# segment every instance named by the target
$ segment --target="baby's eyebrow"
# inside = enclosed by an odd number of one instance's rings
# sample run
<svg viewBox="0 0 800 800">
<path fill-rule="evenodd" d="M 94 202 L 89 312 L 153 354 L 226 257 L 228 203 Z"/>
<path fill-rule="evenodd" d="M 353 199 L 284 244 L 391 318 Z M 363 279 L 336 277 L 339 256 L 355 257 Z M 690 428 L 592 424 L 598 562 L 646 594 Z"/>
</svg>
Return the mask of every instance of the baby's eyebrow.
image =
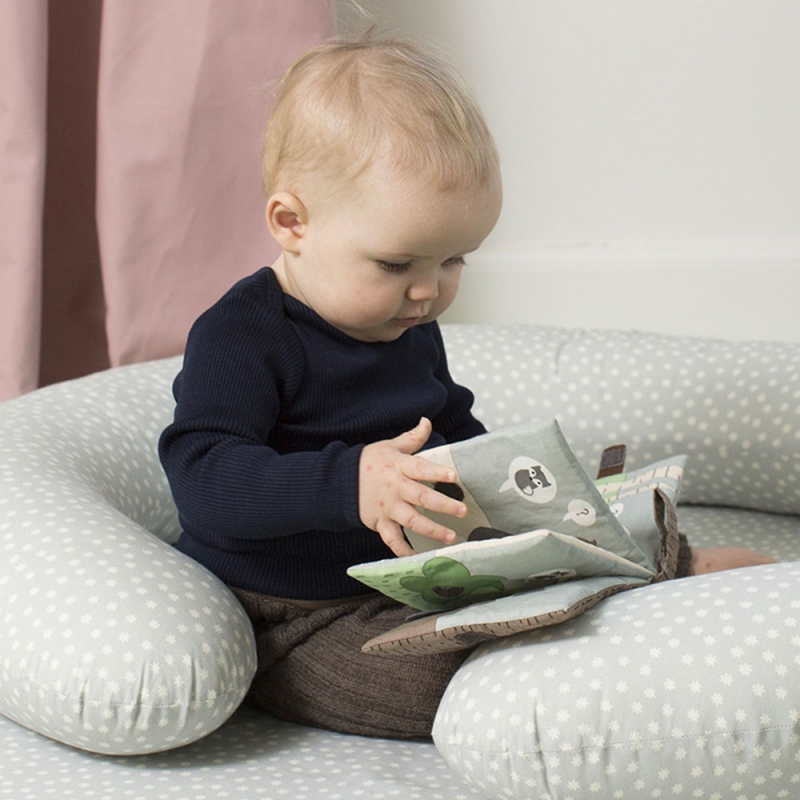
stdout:
<svg viewBox="0 0 800 800">
<path fill-rule="evenodd" d="M 425 258 L 424 256 L 405 253 L 394 253 L 390 254 L 381 255 L 381 260 L 391 261 L 395 261 L 399 262 L 404 261 L 420 260 Z"/>
<path fill-rule="evenodd" d="M 428 260 L 434 257 L 421 254 L 401 253 L 389 253 L 385 252 L 378 255 L 376 259 L 389 262 L 398 262 L 421 260 Z M 477 251 L 480 247 L 476 247 L 469 250 L 461 251 L 448 256 L 445 261 L 457 258 L 462 258 L 469 254 Z"/>
</svg>

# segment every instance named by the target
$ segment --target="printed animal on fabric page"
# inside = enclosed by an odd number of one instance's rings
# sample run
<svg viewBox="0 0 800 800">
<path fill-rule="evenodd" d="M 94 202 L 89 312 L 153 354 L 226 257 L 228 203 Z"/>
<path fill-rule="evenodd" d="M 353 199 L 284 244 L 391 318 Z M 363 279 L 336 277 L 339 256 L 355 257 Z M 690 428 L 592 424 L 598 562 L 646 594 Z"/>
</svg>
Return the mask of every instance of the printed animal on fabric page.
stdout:
<svg viewBox="0 0 800 800">
<path fill-rule="evenodd" d="M 424 458 L 449 466 L 457 473 L 456 484 L 436 484 L 436 489 L 464 501 L 468 512 L 465 518 L 458 519 L 429 512 L 424 513 L 456 531 L 458 543 L 519 534 L 539 529 L 545 529 L 582 539 L 649 569 L 655 568 L 653 562 L 633 541 L 571 451 L 556 420 L 501 429 L 466 441 L 425 451 Z M 438 547 L 436 541 L 406 531 L 409 542 L 418 553 Z"/>
</svg>

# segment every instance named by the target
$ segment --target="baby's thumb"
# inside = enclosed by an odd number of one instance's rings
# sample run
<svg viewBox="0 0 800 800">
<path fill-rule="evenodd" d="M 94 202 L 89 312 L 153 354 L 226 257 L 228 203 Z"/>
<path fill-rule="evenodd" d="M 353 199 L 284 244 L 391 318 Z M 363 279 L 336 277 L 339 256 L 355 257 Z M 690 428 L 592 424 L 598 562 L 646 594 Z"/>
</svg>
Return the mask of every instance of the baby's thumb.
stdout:
<svg viewBox="0 0 800 800">
<path fill-rule="evenodd" d="M 409 454 L 414 454 L 426 443 L 432 432 L 432 425 L 429 419 L 422 417 L 419 422 L 414 428 L 399 436 L 396 441 L 398 448 L 403 452 Z"/>
</svg>

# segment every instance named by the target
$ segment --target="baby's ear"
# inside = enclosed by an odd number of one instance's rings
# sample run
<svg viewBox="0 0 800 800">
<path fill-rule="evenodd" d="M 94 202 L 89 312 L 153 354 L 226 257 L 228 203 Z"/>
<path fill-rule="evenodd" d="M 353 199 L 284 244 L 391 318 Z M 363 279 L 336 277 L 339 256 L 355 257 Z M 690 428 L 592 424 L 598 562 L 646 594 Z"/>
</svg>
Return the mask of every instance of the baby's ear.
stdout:
<svg viewBox="0 0 800 800">
<path fill-rule="evenodd" d="M 266 220 L 271 234 L 283 250 L 295 253 L 304 234 L 307 220 L 307 212 L 303 203 L 295 195 L 288 192 L 278 192 L 268 199 L 266 211 Z"/>
</svg>

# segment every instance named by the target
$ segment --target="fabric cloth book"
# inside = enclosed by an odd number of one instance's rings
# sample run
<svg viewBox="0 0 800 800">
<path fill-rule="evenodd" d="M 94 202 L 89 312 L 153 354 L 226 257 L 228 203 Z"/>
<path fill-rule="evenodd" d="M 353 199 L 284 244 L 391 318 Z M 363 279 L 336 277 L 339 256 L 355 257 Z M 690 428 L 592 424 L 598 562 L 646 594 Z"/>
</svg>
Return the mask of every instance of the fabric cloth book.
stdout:
<svg viewBox="0 0 800 800">
<path fill-rule="evenodd" d="M 407 623 L 365 644 L 364 651 L 417 653 L 474 646 L 481 641 L 571 618 L 610 594 L 675 576 L 679 543 L 675 510 L 686 457 L 676 456 L 631 472 L 624 472 L 624 446 L 608 448 L 598 478 L 594 480 L 582 469 L 555 420 L 501 429 L 470 440 L 425 451 L 423 457 L 454 469 L 458 479 L 452 484 L 436 484 L 436 489 L 464 501 L 469 513 L 461 519 L 425 513 L 457 531 L 457 542 L 447 547 L 409 531 L 405 534 L 417 554 L 352 566 L 347 574 L 419 612 L 410 615 Z"/>
</svg>

